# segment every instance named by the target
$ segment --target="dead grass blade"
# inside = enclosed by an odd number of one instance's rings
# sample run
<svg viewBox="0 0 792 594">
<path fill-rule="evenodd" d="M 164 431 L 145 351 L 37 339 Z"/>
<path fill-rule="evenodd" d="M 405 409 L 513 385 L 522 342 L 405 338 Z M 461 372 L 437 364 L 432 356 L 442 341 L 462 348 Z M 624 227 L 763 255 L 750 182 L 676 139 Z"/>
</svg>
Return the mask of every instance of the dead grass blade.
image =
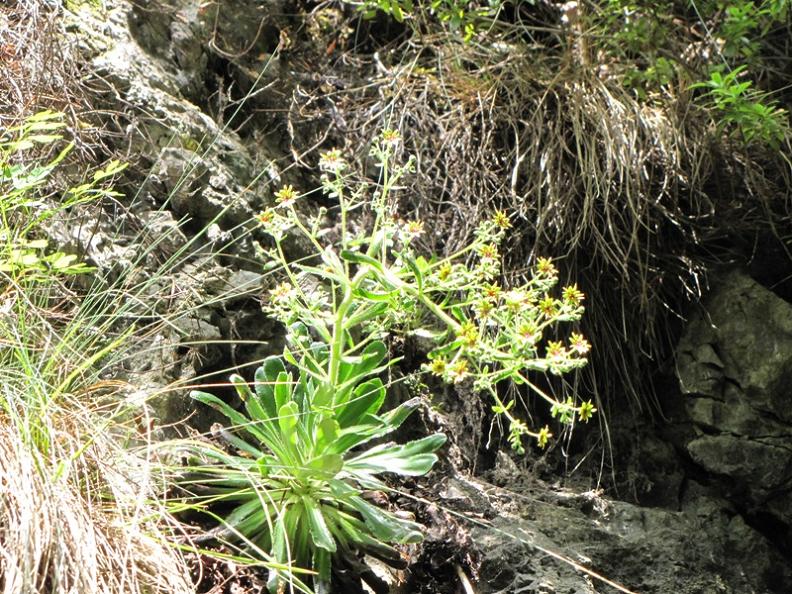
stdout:
<svg viewBox="0 0 792 594">
<path fill-rule="evenodd" d="M 5 414 L 0 419 L 0 589 L 3 594 L 83 594 L 87 592 L 114 594 L 191 593 L 193 589 L 184 561 L 177 549 L 167 544 L 170 529 L 159 518 L 167 517 L 155 497 L 158 486 L 152 478 L 150 462 L 124 448 L 117 433 L 119 428 L 104 414 L 70 401 L 69 407 L 52 410 L 38 431 L 30 431 L 38 425 L 26 423 L 26 419 Z"/>
</svg>

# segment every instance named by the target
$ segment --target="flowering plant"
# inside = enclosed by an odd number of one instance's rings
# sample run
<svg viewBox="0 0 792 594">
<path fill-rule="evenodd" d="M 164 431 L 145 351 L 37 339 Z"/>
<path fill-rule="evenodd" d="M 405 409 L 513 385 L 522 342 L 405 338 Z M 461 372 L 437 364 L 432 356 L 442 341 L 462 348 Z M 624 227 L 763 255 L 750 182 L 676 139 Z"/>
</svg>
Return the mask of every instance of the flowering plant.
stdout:
<svg viewBox="0 0 792 594">
<path fill-rule="evenodd" d="M 318 592 L 329 591 L 334 564 L 366 552 L 398 565 L 400 554 L 388 544 L 417 542 L 421 538 L 420 527 L 363 498 L 363 492 L 387 490 L 377 475 L 387 472 L 411 476 L 426 474 L 438 459 L 434 453 L 446 441 L 439 433 L 404 444 L 379 444 L 362 452 L 357 448 L 396 429 L 419 404 L 414 399 L 382 414 L 386 388 L 381 378 L 394 362 L 383 339 L 392 334 L 413 334 L 430 340 L 433 346 L 423 369 L 451 383 L 472 380 L 474 387 L 491 395 L 495 412 L 509 421 L 509 440 L 514 450 L 523 451 L 522 437 L 530 435 L 543 447 L 551 436 L 548 426 L 534 432 L 514 414 L 514 401 L 504 402 L 495 387 L 505 379 L 530 385 L 529 370 L 561 374 L 585 364 L 589 343 L 577 332 L 566 342 L 544 338 L 558 324 L 580 319 L 584 294 L 573 284 L 554 296 L 559 274 L 550 260 L 540 258 L 528 283 L 507 289 L 500 287 L 500 244 L 512 223 L 507 213 L 498 211 L 479 225 L 473 243 L 446 258 L 425 258 L 415 250 L 416 239 L 426 232 L 423 222 L 399 220 L 391 194 L 399 180 L 411 170 L 411 160 L 400 166 L 394 156 L 400 140 L 398 132 L 385 131 L 371 149 L 382 174 L 376 187 L 353 181 L 349 166 L 338 149 L 325 152 L 319 162 L 324 193 L 336 200 L 337 228 L 322 228 L 327 212 L 322 208 L 313 218 L 302 215 L 298 192 L 288 184 L 275 193 L 275 205 L 258 216 L 258 222 L 275 244 L 263 254 L 283 276 L 270 291 L 265 308 L 288 328 L 283 356 L 267 359 L 255 376 L 255 392 L 238 375 L 231 378 L 247 412 L 241 413 L 209 393 L 193 392 L 193 398 L 220 411 L 234 426 L 218 433 L 237 454 L 200 442 L 192 448 L 190 474 L 183 483 L 200 509 L 216 504 L 234 505 L 223 521 L 223 536 L 263 553 L 271 567 L 269 590 L 280 593 L 288 575 L 295 586 L 294 567 L 311 567 L 316 574 L 313 584 Z M 555 400 L 534 387 L 552 405 L 553 414 L 569 423 L 576 413 L 585 422 L 594 411 L 592 404 Z M 286 256 L 285 244 L 296 233 L 313 246 L 313 254 L 294 262 Z"/>
<path fill-rule="evenodd" d="M 590 344 L 580 333 L 572 332 L 567 341 L 550 338 L 559 324 L 578 321 L 584 312 L 584 295 L 575 284 L 563 288 L 557 296 L 558 271 L 550 259 L 539 258 L 527 283 L 509 288 L 500 287 L 501 266 L 500 245 L 512 223 L 508 214 L 499 210 L 478 226 L 473 243 L 444 258 L 425 258 L 414 249 L 415 239 L 425 232 L 424 222 L 398 220 L 391 194 L 399 179 L 410 171 L 411 161 L 399 166 L 394 157 L 400 139 L 397 132 L 388 130 L 373 144 L 372 155 L 380 165 L 381 179 L 371 199 L 367 185 L 352 182 L 348 164 L 337 149 L 321 155 L 324 192 L 338 200 L 339 241 L 325 241 L 319 223 L 326 213 L 323 209 L 309 225 L 297 208 L 297 195 L 289 185 L 278 192 L 279 204 L 259 216 L 264 228 L 274 239 L 276 247 L 267 254 L 283 269 L 285 280 L 270 292 L 269 310 L 288 327 L 298 319 L 338 350 L 341 358 L 345 342 L 338 340 L 339 333 L 379 338 L 393 331 L 428 338 L 434 346 L 423 369 L 453 384 L 471 379 L 475 388 L 492 396 L 494 411 L 509 422 L 509 440 L 514 450 L 523 451 L 522 437 L 529 435 L 543 447 L 551 436 L 548 426 L 534 432 L 513 413 L 514 401 L 504 402 L 495 387 L 505 379 L 527 385 L 548 402 L 554 415 L 569 423 L 575 416 L 586 422 L 595 410 L 591 402 L 576 404 L 571 399 L 557 400 L 531 383 L 526 373 L 536 371 L 559 375 L 585 365 Z M 316 248 L 312 263 L 288 262 L 282 247 L 287 232 L 298 232 Z M 355 227 L 348 214 L 361 211 L 363 220 L 373 221 L 369 226 Z M 348 344 L 351 353 L 360 346 L 352 341 Z M 288 336 L 291 349 L 296 342 Z"/>
<path fill-rule="evenodd" d="M 433 452 L 445 442 L 444 434 L 436 434 L 403 444 L 384 443 L 362 451 L 358 448 L 397 429 L 420 404 L 416 398 L 380 415 L 387 390 L 379 377 L 387 351 L 384 344 L 374 340 L 353 359 L 340 364 L 341 390 L 328 393 L 317 379 L 301 371 L 295 380 L 280 357 L 269 357 L 256 372 L 254 390 L 238 375 L 231 380 L 244 404 L 245 412 L 237 411 L 212 394 L 194 391 L 193 398 L 218 410 L 232 423 L 234 430 L 217 429 L 218 436 L 238 454 L 200 442 L 187 449 L 192 455 L 188 475 L 180 484 L 193 495 L 193 503 L 231 506 L 219 532 L 226 541 L 262 552 L 270 563 L 269 590 L 280 593 L 287 582 L 306 591 L 294 578 L 297 569 L 310 567 L 315 571 L 314 588 L 317 594 L 330 591 L 333 562 L 353 563 L 359 553 L 369 554 L 395 566 L 404 566 L 399 552 L 387 543 L 409 544 L 422 540 L 421 525 L 385 510 L 364 498 L 364 491 L 381 491 L 386 488 L 377 475 L 384 471 L 410 477 L 426 474 L 438 459 Z M 314 344 L 312 358 L 321 365 L 327 365 L 329 353 L 326 345 Z"/>
</svg>

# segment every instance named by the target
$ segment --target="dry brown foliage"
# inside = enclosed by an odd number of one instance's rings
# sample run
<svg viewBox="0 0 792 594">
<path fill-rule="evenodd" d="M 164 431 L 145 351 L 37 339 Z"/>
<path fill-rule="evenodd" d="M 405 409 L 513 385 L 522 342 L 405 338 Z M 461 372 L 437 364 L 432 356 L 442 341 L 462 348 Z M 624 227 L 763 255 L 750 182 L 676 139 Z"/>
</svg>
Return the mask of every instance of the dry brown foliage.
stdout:
<svg viewBox="0 0 792 594">
<path fill-rule="evenodd" d="M 689 91 L 638 99 L 620 80 L 618 74 L 581 55 L 580 42 L 569 39 L 569 30 L 519 26 L 492 33 L 484 43 L 465 43 L 453 35 L 414 36 L 365 56 L 351 51 L 335 59 L 335 69 L 349 75 L 318 85 L 326 94 L 295 93 L 291 110 L 292 121 L 315 122 L 323 113 L 350 154 L 365 154 L 364 148 L 384 126 L 399 129 L 405 140 L 405 152 L 416 156 L 416 171 L 401 194 L 405 214 L 426 220 L 433 233 L 424 239 L 427 251 L 453 251 L 468 241 L 478 221 L 498 207 L 515 215 L 509 257 L 512 274 L 519 278 L 537 256 L 553 256 L 568 279 L 578 283 L 590 298 L 584 328 L 595 346 L 587 389 L 611 395 L 627 395 L 639 409 L 655 398 L 646 374 L 667 364 L 673 339 L 673 322 L 706 288 L 710 266 L 747 257 L 730 237 L 756 237 L 774 233 L 788 212 L 787 162 L 757 146 L 747 147 L 713 134 L 716 115 L 694 104 Z"/>
<path fill-rule="evenodd" d="M 189 594 L 193 590 L 187 567 L 178 550 L 166 543 L 171 537 L 160 520 L 165 516 L 155 498 L 159 487 L 151 472 L 150 461 L 124 448 L 110 428 L 114 425 L 96 410 L 70 399 L 64 407 L 54 406 L 35 422 L 12 415 L 34 415 L 35 411 L 6 411 L 0 418 L 0 589 L 3 594 L 83 594 L 88 592 L 106 594 Z M 14 397 L 6 387 L 1 398 L 6 404 Z M 40 429 L 32 434 L 26 430 L 33 427 Z"/>
</svg>

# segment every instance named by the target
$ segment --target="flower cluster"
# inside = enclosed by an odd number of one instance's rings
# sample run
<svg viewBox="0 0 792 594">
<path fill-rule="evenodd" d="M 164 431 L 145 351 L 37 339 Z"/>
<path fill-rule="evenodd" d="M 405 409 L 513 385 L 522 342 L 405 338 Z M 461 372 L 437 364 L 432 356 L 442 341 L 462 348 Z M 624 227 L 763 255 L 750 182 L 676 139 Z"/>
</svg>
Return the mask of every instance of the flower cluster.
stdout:
<svg viewBox="0 0 792 594">
<path fill-rule="evenodd" d="M 278 241 L 282 240 L 285 235 L 294 225 L 291 215 L 285 215 L 274 208 L 270 208 L 263 211 L 257 215 L 256 219 L 258 223 L 267 233 Z"/>
<path fill-rule="evenodd" d="M 269 291 L 268 300 L 264 308 L 274 314 L 276 318 L 280 319 L 281 321 L 288 322 L 293 313 L 299 306 L 298 300 L 299 296 L 298 290 L 295 286 L 288 282 L 282 282 Z"/>
<path fill-rule="evenodd" d="M 507 212 L 498 210 L 477 226 L 472 243 L 446 258 L 425 258 L 416 254 L 412 243 L 427 230 L 424 221 L 395 219 L 389 193 L 401 176 L 410 171 L 410 164 L 396 166 L 392 154 L 402 141 L 397 131 L 386 130 L 373 146 L 372 153 L 380 162 L 382 181 L 372 194 L 368 186 L 355 186 L 346 172 L 349 166 L 337 148 L 320 155 L 324 192 L 339 203 L 340 241 L 329 242 L 326 235 L 305 226 L 292 206 L 298 195 L 292 186 L 284 186 L 275 195 L 277 205 L 258 216 L 260 223 L 279 245 L 286 230 L 293 228 L 303 233 L 316 248 L 319 265 L 287 262 L 279 250 L 289 280 L 271 290 L 267 308 L 286 324 L 298 320 L 319 336 L 334 337 L 342 320 L 363 336 L 380 336 L 393 332 L 409 332 L 430 340 L 433 345 L 423 369 L 449 383 L 471 381 L 475 389 L 491 394 L 496 412 L 505 416 L 509 424 L 509 443 L 520 451 L 522 436 L 529 435 L 543 447 L 552 435 L 547 427 L 535 432 L 513 414 L 512 406 L 501 401 L 495 386 L 505 379 L 531 386 L 528 375 L 531 371 L 561 375 L 584 365 L 591 346 L 582 334 L 573 331 L 565 340 L 560 333 L 560 324 L 577 322 L 583 314 L 585 295 L 575 283 L 559 289 L 559 272 L 553 260 L 540 257 L 523 283 L 503 288 L 501 243 L 514 222 Z M 596 409 L 589 403 L 560 402 L 536 390 L 553 407 L 554 415 L 566 422 L 576 417 L 587 422 Z M 354 210 L 370 212 L 373 229 L 354 229 L 347 215 Z M 321 286 L 306 290 L 297 279 L 309 277 Z"/>
<path fill-rule="evenodd" d="M 466 251 L 474 256 L 463 264 L 451 258 L 436 262 L 430 268 L 431 286 L 423 291 L 449 318 L 448 322 L 453 329 L 453 337 L 431 352 L 424 369 L 448 382 L 457 383 L 470 378 L 476 389 L 490 392 L 497 399 L 495 385 L 501 380 L 510 378 L 521 383 L 526 383 L 526 372 L 537 371 L 560 375 L 585 365 L 591 346 L 581 333 L 572 332 L 566 341 L 556 338 L 559 323 L 579 321 L 584 311 L 584 293 L 574 284 L 557 291 L 558 271 L 551 259 L 539 258 L 531 275 L 526 283 L 505 290 L 496 280 L 500 275 L 499 245 L 505 232 L 513 224 L 506 213 L 499 211 L 477 228 L 475 241 Z M 534 433 L 509 413 L 509 407 L 496 405 L 497 412 L 507 415 L 510 423 L 509 441 L 516 450 L 522 435 L 533 435 L 541 447 L 550 437 L 549 429 Z M 579 407 L 547 398 L 552 406 L 577 413 L 581 421 L 587 421 L 595 409 L 584 404 Z"/>
</svg>

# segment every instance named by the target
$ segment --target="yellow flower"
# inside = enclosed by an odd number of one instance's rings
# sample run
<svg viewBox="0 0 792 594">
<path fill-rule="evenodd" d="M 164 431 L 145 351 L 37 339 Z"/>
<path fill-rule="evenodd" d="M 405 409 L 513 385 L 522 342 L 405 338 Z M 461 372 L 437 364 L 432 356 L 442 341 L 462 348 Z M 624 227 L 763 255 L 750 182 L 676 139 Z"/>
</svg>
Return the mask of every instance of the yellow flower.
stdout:
<svg viewBox="0 0 792 594">
<path fill-rule="evenodd" d="M 397 147 L 401 140 L 401 136 L 399 132 L 391 129 L 387 129 L 382 131 L 381 137 L 384 144 L 393 147 Z"/>
<path fill-rule="evenodd" d="M 451 275 L 453 269 L 451 264 L 446 262 L 442 265 L 438 271 L 437 276 L 438 274 L 438 279 L 442 282 L 447 280 Z"/>
<path fill-rule="evenodd" d="M 429 369 L 434 375 L 438 376 L 442 376 L 445 372 L 447 367 L 447 363 L 444 357 L 437 357 L 428 365 Z"/>
<path fill-rule="evenodd" d="M 484 260 L 497 260 L 499 256 L 497 246 L 494 244 L 484 244 L 479 250 L 480 257 Z"/>
<path fill-rule="evenodd" d="M 540 448 L 544 449 L 553 435 L 549 430 L 549 426 L 545 425 L 539 432 L 537 436 L 537 443 Z"/>
<path fill-rule="evenodd" d="M 551 259 L 547 258 L 539 258 L 537 261 L 536 268 L 539 273 L 543 275 L 550 276 L 556 276 L 558 272 L 556 268 L 553 264 Z"/>
<path fill-rule="evenodd" d="M 483 293 L 485 298 L 493 301 L 497 301 L 500 298 L 502 291 L 501 287 L 496 283 L 486 284 L 483 288 Z"/>
<path fill-rule="evenodd" d="M 284 185 L 275 195 L 276 202 L 278 205 L 285 206 L 291 205 L 297 198 L 298 196 L 292 185 Z"/>
<path fill-rule="evenodd" d="M 262 212 L 258 214 L 256 218 L 261 225 L 265 226 L 269 226 L 273 222 L 275 218 L 275 212 L 271 209 Z"/>
<path fill-rule="evenodd" d="M 539 307 L 540 311 L 548 317 L 553 317 L 556 313 L 556 304 L 553 298 L 549 296 L 545 296 L 539 303 Z"/>
<path fill-rule="evenodd" d="M 346 163 L 343 158 L 340 150 L 336 149 L 333 149 L 320 154 L 319 167 L 323 170 L 333 172 L 339 172 L 346 168 Z"/>
<path fill-rule="evenodd" d="M 420 235 L 424 232 L 424 223 L 419 220 L 412 220 L 405 223 L 402 228 L 402 233 L 407 237 L 405 237 L 408 241 L 411 239 Z"/>
<path fill-rule="evenodd" d="M 474 310 L 477 316 L 483 319 L 487 319 L 490 315 L 494 309 L 494 305 L 492 301 L 485 299 L 481 299 L 474 304 Z"/>
<path fill-rule="evenodd" d="M 579 408 L 578 413 L 579 417 L 582 422 L 587 422 L 597 410 L 592 403 L 590 399 L 589 401 L 582 403 Z"/>
<path fill-rule="evenodd" d="M 280 304 L 291 298 L 295 292 L 293 286 L 286 282 L 283 282 L 270 291 L 270 296 L 273 303 Z"/>
<path fill-rule="evenodd" d="M 590 343 L 579 333 L 572 333 L 570 336 L 570 349 L 575 352 L 581 355 L 585 355 L 590 351 L 591 347 Z"/>
<path fill-rule="evenodd" d="M 548 341 L 546 349 L 546 354 L 547 358 L 556 360 L 561 359 L 565 359 L 567 356 L 567 352 L 563 345 L 560 341 Z"/>
<path fill-rule="evenodd" d="M 583 301 L 585 297 L 584 293 L 579 290 L 576 284 L 564 288 L 562 294 L 565 301 L 569 304 L 573 306 L 578 306 Z"/>
<path fill-rule="evenodd" d="M 465 345 L 469 347 L 475 347 L 479 338 L 479 332 L 475 324 L 471 321 L 467 321 L 461 326 L 457 332 L 457 334 L 462 340 Z"/>
<path fill-rule="evenodd" d="M 508 215 L 505 211 L 497 210 L 492 217 L 492 221 L 495 225 L 501 229 L 507 229 L 511 227 L 511 223 Z"/>
<path fill-rule="evenodd" d="M 452 365 L 449 370 L 451 378 L 453 379 L 454 383 L 458 383 L 464 380 L 468 375 L 468 361 L 464 359 L 460 359 Z"/>
<path fill-rule="evenodd" d="M 520 338 L 532 345 L 536 343 L 541 338 L 541 334 L 539 331 L 537 326 L 532 322 L 523 322 L 518 328 L 517 332 Z"/>
</svg>

